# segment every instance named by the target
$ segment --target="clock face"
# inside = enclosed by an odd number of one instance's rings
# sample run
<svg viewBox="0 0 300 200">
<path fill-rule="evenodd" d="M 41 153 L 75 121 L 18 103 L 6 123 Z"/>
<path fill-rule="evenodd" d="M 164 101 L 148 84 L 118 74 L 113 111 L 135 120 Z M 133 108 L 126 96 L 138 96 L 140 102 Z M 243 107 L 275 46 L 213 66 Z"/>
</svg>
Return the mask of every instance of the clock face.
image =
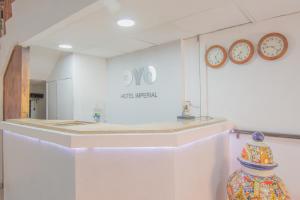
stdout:
<svg viewBox="0 0 300 200">
<path fill-rule="evenodd" d="M 216 45 L 211 47 L 207 50 L 206 55 L 206 57 L 205 55 L 207 65 L 211 67 L 216 68 L 223 66 L 225 63 L 227 58 L 227 54 L 225 48 L 221 47 L 223 46 Z"/>
<path fill-rule="evenodd" d="M 229 53 L 229 57 L 232 62 L 236 64 L 243 64 L 247 62 L 253 57 L 254 53 L 254 47 L 252 43 L 250 41 L 246 40 L 242 39 L 244 40 L 239 40 L 233 43 L 230 48 Z"/>
<path fill-rule="evenodd" d="M 269 60 L 273 60 L 277 59 L 281 57 L 286 53 L 288 46 L 288 42 L 285 36 L 279 33 L 272 33 L 265 35 L 260 41 L 258 47 L 258 52 L 260 56 L 264 59 Z"/>
</svg>

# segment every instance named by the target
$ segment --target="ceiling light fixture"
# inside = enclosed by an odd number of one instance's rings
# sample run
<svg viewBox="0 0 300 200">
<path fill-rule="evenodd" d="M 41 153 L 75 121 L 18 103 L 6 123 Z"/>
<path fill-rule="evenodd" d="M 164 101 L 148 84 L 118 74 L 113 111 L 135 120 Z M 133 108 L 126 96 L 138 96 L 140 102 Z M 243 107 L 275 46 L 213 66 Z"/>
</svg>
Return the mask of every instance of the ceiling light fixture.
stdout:
<svg viewBox="0 0 300 200">
<path fill-rule="evenodd" d="M 130 19 L 121 19 L 117 21 L 117 24 L 122 27 L 131 27 L 135 25 L 135 21 L 134 21 Z"/>
<path fill-rule="evenodd" d="M 72 45 L 66 44 L 61 44 L 60 43 L 59 48 L 64 49 L 72 49 L 73 48 Z"/>
</svg>

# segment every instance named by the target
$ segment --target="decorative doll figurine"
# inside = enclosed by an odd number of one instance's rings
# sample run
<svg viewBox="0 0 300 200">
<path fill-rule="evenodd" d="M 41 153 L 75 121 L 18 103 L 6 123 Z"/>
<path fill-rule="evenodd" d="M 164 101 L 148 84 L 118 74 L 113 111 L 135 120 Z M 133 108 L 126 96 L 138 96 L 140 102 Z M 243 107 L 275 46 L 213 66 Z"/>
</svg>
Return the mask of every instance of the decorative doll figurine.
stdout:
<svg viewBox="0 0 300 200">
<path fill-rule="evenodd" d="M 272 151 L 268 145 L 264 142 L 264 137 L 263 133 L 259 132 L 255 132 L 252 136 L 253 141 L 247 143 L 243 149 L 241 155 L 238 159 L 241 165 L 242 165 L 242 169 L 237 171 L 233 173 L 229 179 L 227 186 L 227 192 L 229 200 L 291 200 L 291 199 L 285 186 L 281 179 L 274 174 L 273 169 L 279 165 L 273 161 Z"/>
</svg>

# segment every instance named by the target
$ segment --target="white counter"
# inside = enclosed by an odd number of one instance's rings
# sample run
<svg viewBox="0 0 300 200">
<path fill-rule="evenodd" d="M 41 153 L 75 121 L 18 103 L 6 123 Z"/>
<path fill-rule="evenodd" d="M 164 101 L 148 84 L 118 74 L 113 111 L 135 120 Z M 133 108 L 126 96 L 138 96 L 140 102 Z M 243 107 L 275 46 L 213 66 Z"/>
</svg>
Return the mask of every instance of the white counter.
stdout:
<svg viewBox="0 0 300 200">
<path fill-rule="evenodd" d="M 73 121 L 61 121 L 22 119 L 24 120 L 9 120 L 11 121 L 1 123 L 2 129 L 53 143 L 72 148 L 112 147 L 177 147 L 205 138 L 232 128 L 233 124 L 223 119 L 197 120 L 150 124 L 138 125 L 125 125 L 115 124 L 93 123 L 89 123 Z"/>
<path fill-rule="evenodd" d="M 210 200 L 226 200 L 226 182 L 229 170 L 228 132 L 233 128 L 233 124 L 225 120 L 216 119 L 207 121 L 177 122 L 163 124 L 134 126 L 98 124 L 69 125 L 76 122 L 60 122 L 48 121 L 16 120 L 1 123 L 4 130 L 4 182 L 5 200 L 100 200 L 197 200 L 201 199 Z"/>
</svg>

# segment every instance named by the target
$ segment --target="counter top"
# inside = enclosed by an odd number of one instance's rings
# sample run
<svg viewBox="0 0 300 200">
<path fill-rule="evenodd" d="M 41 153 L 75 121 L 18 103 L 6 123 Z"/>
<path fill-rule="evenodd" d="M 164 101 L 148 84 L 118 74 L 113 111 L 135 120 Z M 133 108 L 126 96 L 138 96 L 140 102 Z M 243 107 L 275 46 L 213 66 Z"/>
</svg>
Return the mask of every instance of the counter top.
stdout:
<svg viewBox="0 0 300 200">
<path fill-rule="evenodd" d="M 10 124 L 29 126 L 64 132 L 78 134 L 115 134 L 124 133 L 122 134 L 131 133 L 170 133 L 187 129 L 195 128 L 226 121 L 225 119 L 200 119 L 179 121 L 159 123 L 143 124 L 134 125 L 126 124 L 120 124 L 98 123 L 81 121 L 69 120 L 44 120 L 28 119 L 24 119 L 8 120 L 7 123 Z"/>
<path fill-rule="evenodd" d="M 225 119 L 217 118 L 211 119 L 200 119 L 181 121 L 161 123 L 130 125 L 99 123 L 77 121 L 71 120 L 46 120 L 20 119 L 4 121 L 1 124 L 1 128 L 7 131 L 34 138 L 58 144 L 66 147 L 75 148 L 106 147 L 175 147 L 190 143 L 197 139 L 206 137 L 234 128 L 233 124 Z"/>
</svg>

